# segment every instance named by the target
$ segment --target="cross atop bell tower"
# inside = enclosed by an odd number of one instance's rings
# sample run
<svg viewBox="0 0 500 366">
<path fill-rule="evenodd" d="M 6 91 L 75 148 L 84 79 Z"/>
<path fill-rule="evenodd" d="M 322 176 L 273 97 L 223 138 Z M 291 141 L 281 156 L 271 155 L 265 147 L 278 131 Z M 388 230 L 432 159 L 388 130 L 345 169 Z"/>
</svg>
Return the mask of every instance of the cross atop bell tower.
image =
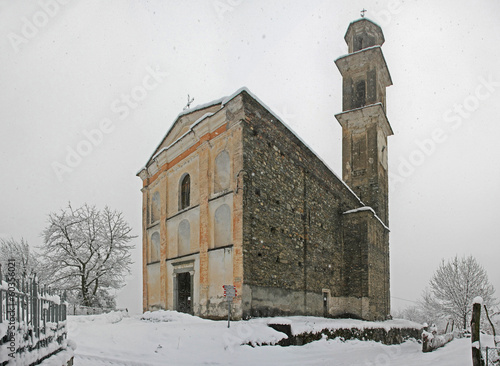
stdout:
<svg viewBox="0 0 500 366">
<path fill-rule="evenodd" d="M 377 24 L 364 17 L 350 23 L 344 38 L 348 46 L 348 54 L 340 57 L 335 62 L 343 78 L 343 112 L 335 116 L 343 128 L 343 179 L 361 199 L 365 205 L 372 207 L 383 222 L 388 226 L 388 190 L 387 139 L 393 132 L 386 115 L 386 87 L 393 85 L 381 47 L 385 40 L 381 29 Z"/>
</svg>

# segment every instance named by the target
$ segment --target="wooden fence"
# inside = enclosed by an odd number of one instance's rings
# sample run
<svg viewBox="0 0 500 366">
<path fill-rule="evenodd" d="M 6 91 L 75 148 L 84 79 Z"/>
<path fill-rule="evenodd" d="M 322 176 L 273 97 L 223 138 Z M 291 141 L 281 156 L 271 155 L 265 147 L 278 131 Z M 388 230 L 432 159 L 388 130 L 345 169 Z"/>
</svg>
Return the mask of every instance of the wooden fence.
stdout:
<svg viewBox="0 0 500 366">
<path fill-rule="evenodd" d="M 0 366 L 6 365 L 12 360 L 14 364 L 34 365 L 63 349 L 67 347 L 66 306 L 61 299 L 61 294 L 55 292 L 44 286 L 40 286 L 35 277 L 14 278 L 15 262 L 8 262 L 8 268 L 4 269 L 4 275 L 2 275 L 2 268 L 0 264 Z"/>
</svg>

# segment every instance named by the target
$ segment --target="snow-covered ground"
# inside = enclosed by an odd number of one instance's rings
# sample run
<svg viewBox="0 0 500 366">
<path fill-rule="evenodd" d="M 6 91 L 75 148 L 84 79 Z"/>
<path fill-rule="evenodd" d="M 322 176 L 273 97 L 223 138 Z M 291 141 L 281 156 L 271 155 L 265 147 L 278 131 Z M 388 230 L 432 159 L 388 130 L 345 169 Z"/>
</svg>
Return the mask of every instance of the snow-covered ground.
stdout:
<svg viewBox="0 0 500 366">
<path fill-rule="evenodd" d="M 257 344 L 278 342 L 285 335 L 268 327 L 269 319 L 253 319 L 249 321 L 232 322 L 228 330 L 226 321 L 211 321 L 175 312 L 162 312 L 146 313 L 147 320 L 141 320 L 141 316 L 125 318 L 121 312 L 95 316 L 73 316 L 68 318 L 69 338 L 76 341 L 75 366 L 126 365 L 293 365 L 299 366 L 320 365 L 346 365 L 379 366 L 383 365 L 412 366 L 432 365 L 437 366 L 472 366 L 470 339 L 458 339 L 431 353 L 421 353 L 421 345 L 411 340 L 401 345 L 387 346 L 375 342 L 328 340 L 324 339 L 301 346 L 259 346 L 241 345 L 247 343 Z M 291 317 L 279 321 L 295 324 L 302 329 L 316 328 L 321 318 Z M 348 325 L 354 325 L 357 321 L 337 320 Z"/>
</svg>

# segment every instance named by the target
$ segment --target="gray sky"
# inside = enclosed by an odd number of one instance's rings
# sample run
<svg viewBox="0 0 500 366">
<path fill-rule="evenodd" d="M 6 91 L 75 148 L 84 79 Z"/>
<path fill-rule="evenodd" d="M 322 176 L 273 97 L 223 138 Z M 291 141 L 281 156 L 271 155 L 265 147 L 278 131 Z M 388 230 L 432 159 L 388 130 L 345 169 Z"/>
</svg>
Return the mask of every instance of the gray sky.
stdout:
<svg viewBox="0 0 500 366">
<path fill-rule="evenodd" d="M 390 196 L 391 288 L 395 309 L 412 304 L 399 299 L 417 300 L 442 258 L 473 254 L 486 269 L 494 286 L 500 291 L 499 243 L 497 230 L 500 202 L 500 165 L 496 160 L 500 155 L 500 124 L 496 110 L 500 100 L 500 26 L 498 20 L 500 3 L 494 0 L 388 1 L 262 1 L 258 0 L 158 1 L 82 1 L 72 0 L 16 1 L 0 0 L 0 169 L 2 176 L 0 199 L 0 236 L 26 238 L 33 247 L 41 244 L 48 213 L 64 207 L 70 200 L 75 207 L 85 202 L 122 210 L 138 236 L 141 232 L 141 181 L 136 175 L 186 103 L 188 93 L 195 98 L 194 105 L 228 95 L 245 85 L 284 120 L 340 175 L 341 171 L 341 129 L 333 115 L 341 111 L 341 77 L 333 61 L 348 51 L 343 38 L 349 23 L 358 18 L 362 7 L 368 8 L 367 17 L 381 25 L 386 39 L 383 50 L 394 85 L 388 88 L 387 115 L 395 133 L 389 140 L 389 164 L 392 175 Z M 138 311 L 142 300 L 140 237 L 135 240 L 133 273 L 127 286 L 119 293 L 119 305 Z"/>
</svg>

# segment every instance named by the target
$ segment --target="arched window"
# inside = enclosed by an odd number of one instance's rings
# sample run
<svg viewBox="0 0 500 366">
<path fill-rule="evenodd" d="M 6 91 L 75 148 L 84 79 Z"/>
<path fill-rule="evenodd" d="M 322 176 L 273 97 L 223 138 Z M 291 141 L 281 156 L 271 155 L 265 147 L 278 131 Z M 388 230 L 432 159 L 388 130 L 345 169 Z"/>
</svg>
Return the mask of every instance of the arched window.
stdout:
<svg viewBox="0 0 500 366">
<path fill-rule="evenodd" d="M 178 228 L 178 256 L 184 255 L 190 253 L 190 225 L 189 221 L 185 219 L 180 222 Z"/>
<path fill-rule="evenodd" d="M 230 158 L 228 152 L 224 150 L 218 154 L 215 160 L 214 185 L 214 192 L 217 193 L 229 188 L 230 184 Z"/>
<path fill-rule="evenodd" d="M 160 211 L 161 209 L 160 196 L 159 192 L 155 192 L 152 197 L 151 212 L 151 223 L 153 223 L 160 219 Z"/>
<path fill-rule="evenodd" d="M 150 258 L 149 262 L 155 262 L 160 260 L 160 236 L 158 232 L 156 232 L 152 234 L 150 242 Z"/>
<path fill-rule="evenodd" d="M 189 174 L 185 174 L 181 179 L 180 186 L 180 200 L 179 209 L 181 210 L 190 206 L 190 178 Z"/>
<path fill-rule="evenodd" d="M 214 246 L 217 247 L 228 245 L 232 243 L 231 218 L 231 210 L 227 204 L 223 204 L 215 210 L 214 219 Z"/>
</svg>

